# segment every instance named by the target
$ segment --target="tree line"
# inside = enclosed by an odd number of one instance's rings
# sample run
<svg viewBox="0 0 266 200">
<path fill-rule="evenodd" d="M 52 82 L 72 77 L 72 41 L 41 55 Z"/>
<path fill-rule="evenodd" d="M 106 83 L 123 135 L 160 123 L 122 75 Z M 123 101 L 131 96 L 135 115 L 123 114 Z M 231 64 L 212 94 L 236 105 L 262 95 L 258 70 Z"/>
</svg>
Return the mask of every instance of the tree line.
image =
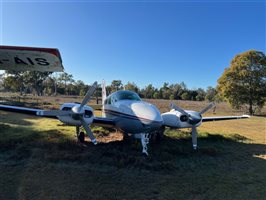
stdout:
<svg viewBox="0 0 266 200">
<path fill-rule="evenodd" d="M 84 96 L 90 86 L 86 84 L 80 80 L 74 80 L 73 75 L 65 72 L 58 75 L 50 72 L 23 72 L 5 71 L 5 74 L 2 75 L 2 83 L 1 81 L 2 90 L 8 92 L 20 92 L 20 94 L 34 94 L 39 96 L 46 95 L 75 95 Z M 124 85 L 121 80 L 113 80 L 110 85 L 106 85 L 107 94 L 120 90 L 129 90 L 134 91 L 140 95 L 140 97 L 148 99 L 157 99 L 180 100 L 190 100 L 201 101 L 206 100 L 213 101 L 216 97 L 217 94 L 216 89 L 210 86 L 205 90 L 202 88 L 193 89 L 189 89 L 184 82 L 179 83 L 171 84 L 165 82 L 160 88 L 156 88 L 151 83 L 143 88 L 138 87 L 134 82 L 128 82 Z M 95 94 L 95 96 L 101 96 L 101 84 L 99 84 Z"/>
</svg>

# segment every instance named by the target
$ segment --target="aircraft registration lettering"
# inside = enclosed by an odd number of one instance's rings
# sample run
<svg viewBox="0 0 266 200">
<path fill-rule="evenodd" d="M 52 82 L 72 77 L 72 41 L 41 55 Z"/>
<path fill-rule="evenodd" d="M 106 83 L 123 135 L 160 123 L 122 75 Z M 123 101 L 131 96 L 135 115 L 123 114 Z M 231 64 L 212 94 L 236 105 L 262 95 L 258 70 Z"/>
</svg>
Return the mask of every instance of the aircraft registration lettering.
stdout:
<svg viewBox="0 0 266 200">
<path fill-rule="evenodd" d="M 56 72 L 54 71 L 62 72 L 64 68 L 63 69 L 62 63 L 59 52 L 57 49 L 49 49 L 49 51 L 45 49 L 44 50 L 35 48 L 29 49 L 15 49 L 14 47 L 10 49 L 5 49 L 7 48 L 1 49 L 1 46 L 0 49 L 0 70 L 4 70 L 29 71 L 51 71 Z M 58 51 L 58 55 L 57 52 L 55 52 Z"/>
<path fill-rule="evenodd" d="M 31 65 L 39 65 L 46 66 L 51 64 L 48 62 L 47 61 L 45 58 L 32 58 L 26 57 L 26 60 L 18 57 L 14 57 L 14 63 L 16 64 Z M 10 61 L 7 59 L 3 59 L 2 61 L 8 61 L 6 62 Z M 1 61 L 0 59 L 0 64 L 5 64 L 2 62 Z"/>
</svg>

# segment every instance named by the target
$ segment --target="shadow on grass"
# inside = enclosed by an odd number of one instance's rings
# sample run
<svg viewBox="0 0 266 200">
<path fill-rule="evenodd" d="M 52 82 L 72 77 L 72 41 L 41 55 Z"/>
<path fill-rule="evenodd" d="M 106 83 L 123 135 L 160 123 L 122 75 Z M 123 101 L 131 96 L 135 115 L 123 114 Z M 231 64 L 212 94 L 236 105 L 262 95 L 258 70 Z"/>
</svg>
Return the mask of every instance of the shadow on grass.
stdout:
<svg viewBox="0 0 266 200">
<path fill-rule="evenodd" d="M 0 186 L 0 199 L 21 199 L 17 196 L 27 199 L 34 199 L 37 195 L 38 199 L 72 199 L 73 195 L 79 199 L 128 199 L 196 199 L 228 199 L 237 194 L 238 199 L 261 199 L 264 195 L 265 171 L 266 161 L 256 157 L 265 153 L 266 145 L 245 143 L 248 139 L 236 134 L 230 137 L 226 137 L 218 134 L 201 133 L 198 142 L 200 148 L 196 151 L 192 150 L 190 135 L 181 131 L 176 137 L 168 135 L 159 143 L 149 145 L 150 156 L 146 157 L 141 154 L 141 145 L 137 140 L 119 141 L 114 141 L 107 143 L 99 143 L 96 147 L 90 142 L 86 142 L 86 148 L 71 137 L 66 136 L 58 130 L 40 131 L 33 130 L 27 127 L 15 128 L 5 124 L 0 126 L 0 169 L 1 173 Z M 146 192 L 142 192 L 144 187 Z M 95 193 L 98 198 L 94 198 Z"/>
<path fill-rule="evenodd" d="M 28 126 L 32 125 L 34 124 L 27 120 L 33 119 L 36 119 L 36 116 L 34 116 L 23 114 L 19 114 L 10 112 L 0 111 L 0 122 L 11 124 L 17 125 Z"/>
<path fill-rule="evenodd" d="M 205 133 L 199 136 L 198 143 L 200 148 L 195 151 L 192 148 L 190 135 L 181 131 L 177 138 L 170 136 L 165 136 L 161 143 L 151 144 L 149 150 L 150 156 L 146 157 L 140 153 L 142 149 L 139 141 L 134 140 L 124 141 L 114 141 L 107 143 L 100 143 L 96 146 L 89 142 L 84 143 L 87 145 L 81 144 L 69 137 L 64 136 L 59 130 L 39 131 L 35 131 L 29 128 L 16 128 L 6 125 L 0 125 L 0 147 L 2 162 L 7 164 L 30 159 L 40 162 L 69 165 L 78 165 L 96 168 L 96 169 L 107 170 L 111 168 L 137 170 L 165 172 L 171 170 L 189 170 L 193 171 L 208 166 L 225 166 L 234 162 L 239 162 L 244 164 L 250 161 L 259 160 L 254 155 L 261 155 L 265 154 L 265 149 L 266 145 L 258 144 L 253 144 L 243 143 L 247 138 L 237 134 L 227 137 L 217 134 L 213 134 Z M 265 160 L 261 160 L 265 165 Z"/>
</svg>

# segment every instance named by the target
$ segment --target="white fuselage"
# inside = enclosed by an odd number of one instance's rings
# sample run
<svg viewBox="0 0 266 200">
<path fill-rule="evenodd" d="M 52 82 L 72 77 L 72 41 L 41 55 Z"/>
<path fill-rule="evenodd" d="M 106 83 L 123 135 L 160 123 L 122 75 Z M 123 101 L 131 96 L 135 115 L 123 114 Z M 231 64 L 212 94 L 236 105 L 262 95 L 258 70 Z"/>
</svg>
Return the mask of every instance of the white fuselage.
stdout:
<svg viewBox="0 0 266 200">
<path fill-rule="evenodd" d="M 155 106 L 149 103 L 139 100 L 122 99 L 117 98 L 116 93 L 114 93 L 108 97 L 106 102 L 103 106 L 103 114 L 108 118 L 110 118 L 116 121 L 116 127 L 122 131 L 128 133 L 134 134 L 141 133 L 147 133 L 155 131 L 160 129 L 163 124 L 163 120 L 159 111 Z M 124 91 L 120 91 L 121 94 Z"/>
</svg>

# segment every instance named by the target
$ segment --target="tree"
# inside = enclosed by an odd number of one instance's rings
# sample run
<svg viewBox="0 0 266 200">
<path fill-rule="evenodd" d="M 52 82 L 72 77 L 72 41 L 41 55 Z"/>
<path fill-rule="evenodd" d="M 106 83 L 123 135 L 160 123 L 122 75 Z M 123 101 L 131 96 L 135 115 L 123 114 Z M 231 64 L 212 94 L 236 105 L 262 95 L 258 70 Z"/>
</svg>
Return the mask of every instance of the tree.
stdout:
<svg viewBox="0 0 266 200">
<path fill-rule="evenodd" d="M 206 92 L 205 100 L 209 100 L 207 101 L 212 102 L 216 100 L 216 96 L 217 92 L 216 89 L 210 86 L 209 85 L 206 91 Z"/>
<path fill-rule="evenodd" d="M 137 86 L 134 82 L 130 83 L 132 82 L 128 82 L 125 86 L 124 84 L 124 88 L 127 90 L 130 90 L 135 92 L 138 93 L 139 92 L 139 88 Z"/>
<path fill-rule="evenodd" d="M 114 92 L 122 89 L 123 85 L 121 80 L 113 80 L 111 84 L 111 88 L 112 92 Z"/>
<path fill-rule="evenodd" d="M 66 93 L 68 94 L 69 92 L 67 86 L 69 84 L 74 82 L 73 75 L 69 74 L 65 72 L 61 74 L 60 74 L 58 78 L 58 81 L 64 84 L 64 88 L 65 92 Z"/>
<path fill-rule="evenodd" d="M 205 89 L 199 88 L 197 89 L 197 93 L 196 100 L 199 101 L 203 101 L 205 99 L 206 93 L 204 90 Z"/>
<path fill-rule="evenodd" d="M 75 82 L 75 84 L 77 91 L 77 95 L 81 96 L 85 96 L 86 93 L 88 89 L 88 86 L 86 85 L 85 84 L 83 81 L 79 80 Z"/>
<path fill-rule="evenodd" d="M 23 75 L 25 83 L 35 91 L 38 96 L 41 96 L 43 93 L 44 86 L 43 83 L 46 78 L 51 74 L 53 73 L 51 72 L 45 72 L 31 71 L 27 71 L 29 72 L 24 72 Z"/>
<path fill-rule="evenodd" d="M 20 96 L 25 88 L 25 86 L 23 72 L 19 71 L 10 71 L 6 70 L 5 73 L 6 76 L 3 79 L 3 85 L 5 89 L 14 91 L 15 92 L 20 92 Z"/>
<path fill-rule="evenodd" d="M 155 99 L 159 99 L 160 97 L 160 93 L 157 91 L 155 91 L 153 95 L 154 100 Z M 156 88 L 156 90 L 157 90 L 157 89 Z"/>
<path fill-rule="evenodd" d="M 0 90 L 4 89 L 3 88 L 3 83 L 4 77 L 4 73 L 2 74 L 0 74 Z"/>
<path fill-rule="evenodd" d="M 254 114 L 255 110 L 254 107 L 261 109 L 265 103 L 266 91 L 266 58 L 265 53 L 253 50 L 250 50 L 234 57 L 229 68 L 226 68 L 223 74 L 218 80 L 218 84 L 217 88 L 220 94 L 231 104 L 233 108 L 240 109 L 244 104 L 248 104 L 248 110 L 250 114 Z"/>
<path fill-rule="evenodd" d="M 144 97 L 145 98 L 149 99 L 153 98 L 153 97 L 155 90 L 155 89 L 152 84 L 150 84 L 143 89 L 142 90 L 141 92 Z"/>
<path fill-rule="evenodd" d="M 171 91 L 169 87 L 169 83 L 165 82 L 164 83 L 162 88 L 160 88 L 162 94 L 162 98 L 165 99 L 170 99 L 170 96 L 172 92 Z"/>
<path fill-rule="evenodd" d="M 168 93 L 170 93 L 170 99 L 174 99 L 172 98 L 179 100 L 177 99 L 182 99 L 182 97 L 181 97 L 183 93 L 187 91 L 187 88 L 184 82 L 182 82 L 180 83 L 172 84 L 169 86 Z"/>
<path fill-rule="evenodd" d="M 182 100 L 189 100 L 189 96 L 188 92 L 184 92 L 181 96 Z"/>
<path fill-rule="evenodd" d="M 44 89 L 44 93 L 48 95 L 52 95 L 53 93 L 55 94 L 56 92 L 55 88 L 56 88 L 55 86 L 55 82 L 53 78 L 49 76 L 49 77 L 46 78 L 43 82 Z"/>
</svg>

